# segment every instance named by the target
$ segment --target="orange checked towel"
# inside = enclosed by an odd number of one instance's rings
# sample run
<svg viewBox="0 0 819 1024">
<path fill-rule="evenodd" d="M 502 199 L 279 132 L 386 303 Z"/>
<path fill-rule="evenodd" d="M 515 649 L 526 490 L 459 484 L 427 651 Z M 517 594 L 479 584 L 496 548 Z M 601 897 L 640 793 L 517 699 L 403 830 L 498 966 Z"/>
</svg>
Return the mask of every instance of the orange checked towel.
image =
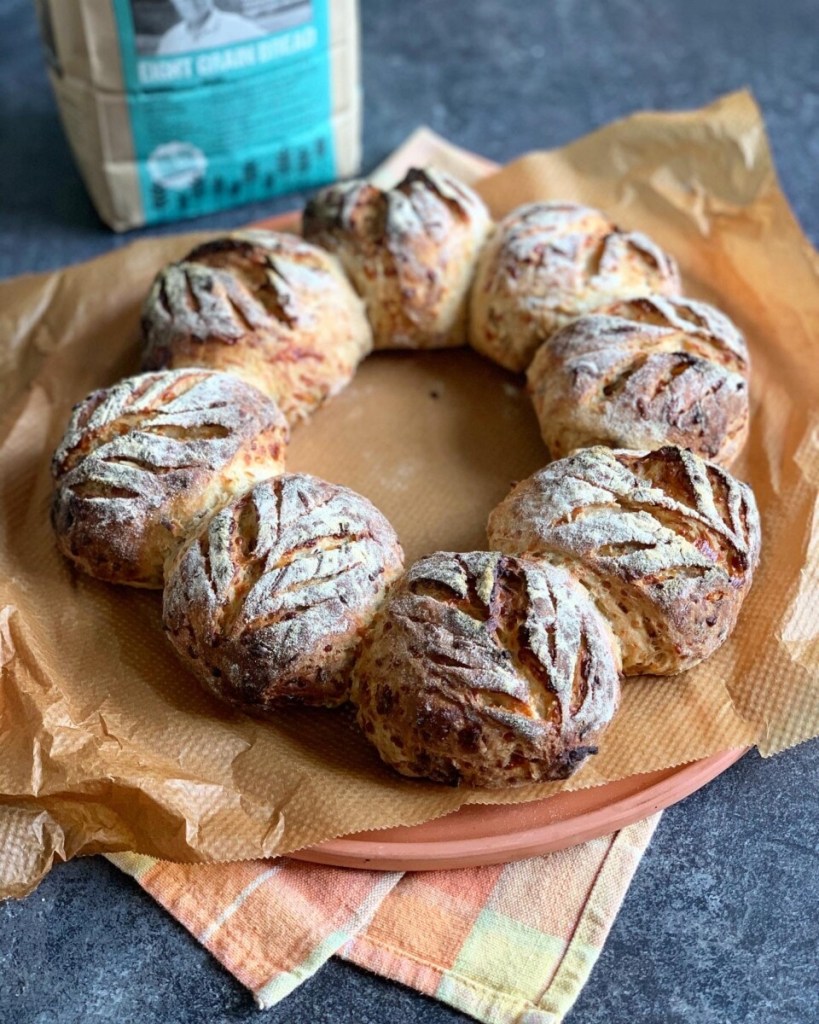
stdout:
<svg viewBox="0 0 819 1024">
<path fill-rule="evenodd" d="M 659 814 L 608 836 L 568 850 L 507 865 L 438 872 L 380 873 L 312 865 L 285 858 L 220 865 L 178 865 L 132 854 L 108 856 L 168 910 L 254 995 L 261 1009 L 278 1003 L 335 955 L 436 998 L 488 1024 L 555 1024 L 563 1019 L 585 984 L 659 819 Z"/>
</svg>

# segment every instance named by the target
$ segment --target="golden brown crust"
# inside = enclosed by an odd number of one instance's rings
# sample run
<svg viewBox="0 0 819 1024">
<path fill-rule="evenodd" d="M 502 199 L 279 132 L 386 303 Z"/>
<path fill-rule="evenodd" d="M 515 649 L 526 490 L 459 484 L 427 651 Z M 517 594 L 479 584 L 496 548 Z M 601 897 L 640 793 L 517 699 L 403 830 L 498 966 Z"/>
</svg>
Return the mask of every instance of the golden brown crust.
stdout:
<svg viewBox="0 0 819 1024">
<path fill-rule="evenodd" d="M 347 700 L 350 668 L 364 629 L 369 623 L 390 581 L 401 572 L 403 555 L 393 528 L 371 503 L 353 491 L 304 474 L 288 474 L 260 483 L 222 510 L 179 553 L 168 568 L 163 610 L 165 629 L 179 655 L 211 692 L 244 710 L 265 711 L 291 703 L 332 706 Z"/>
<path fill-rule="evenodd" d="M 595 741 L 615 713 L 619 694 L 619 657 L 614 637 L 582 587 L 565 571 L 523 559 L 484 552 L 460 554 L 438 552 L 420 560 L 396 583 L 372 626 L 354 670 L 352 699 L 357 704 L 359 724 L 386 762 L 403 774 L 453 784 L 496 787 L 569 776 L 596 750 Z"/>
<path fill-rule="evenodd" d="M 75 407 L 63 439 L 53 456 L 52 469 L 55 484 L 52 518 L 60 550 L 84 572 L 110 582 L 157 589 L 163 586 L 163 563 L 187 533 L 205 517 L 258 480 L 282 472 L 289 430 L 277 406 L 254 388 L 232 375 L 193 369 L 139 375 L 94 392 Z"/>
<path fill-rule="evenodd" d="M 615 300 L 649 292 L 677 294 L 681 286 L 675 261 L 643 233 L 622 231 L 598 210 L 567 202 L 530 203 L 511 212 L 498 226 L 494 235 L 484 247 L 477 266 L 470 307 L 470 345 L 505 368 L 520 372 L 527 368 L 539 346 L 557 330 L 581 314 Z"/>
<path fill-rule="evenodd" d="M 361 359 L 372 349 L 372 335 L 362 305 L 333 256 L 291 234 L 246 230 L 207 242 L 159 272 L 143 308 L 144 369 L 202 366 L 237 373 L 275 399 L 290 423 L 304 418 L 348 383 Z"/>
<path fill-rule="evenodd" d="M 739 454 L 747 435 L 749 358 L 743 337 L 729 319 L 709 305 L 688 299 L 647 296 L 608 306 L 577 319 L 552 335 L 539 349 L 526 374 L 544 440 L 553 458 L 560 458 L 577 448 L 598 444 L 639 449 L 670 443 L 689 448 L 701 456 L 727 465 Z"/>
<path fill-rule="evenodd" d="M 438 171 L 412 169 L 395 188 L 385 192 L 364 181 L 353 181 L 324 188 L 306 204 L 303 225 L 305 237 L 325 247 L 338 256 L 360 295 L 364 298 L 373 329 L 375 348 L 439 348 L 465 344 L 468 293 L 478 252 L 491 225 L 488 212 L 477 194 L 448 174 Z"/>
<path fill-rule="evenodd" d="M 491 547 L 505 552 L 522 554 L 567 568 L 586 586 L 621 642 L 624 674 L 673 674 L 691 667 L 714 652 L 731 634 L 758 561 L 761 538 L 757 509 L 752 490 L 723 469 L 683 449 L 668 446 L 653 452 L 617 451 L 602 447 L 587 448 L 546 467 L 516 486 L 489 517 L 488 534 Z"/>
</svg>

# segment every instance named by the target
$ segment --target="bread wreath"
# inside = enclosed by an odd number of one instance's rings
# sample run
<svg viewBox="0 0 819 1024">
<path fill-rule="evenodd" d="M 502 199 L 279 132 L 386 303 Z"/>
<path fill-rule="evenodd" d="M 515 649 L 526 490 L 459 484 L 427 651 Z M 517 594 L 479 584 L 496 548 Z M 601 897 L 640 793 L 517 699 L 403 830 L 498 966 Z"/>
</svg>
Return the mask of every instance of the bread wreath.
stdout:
<svg viewBox="0 0 819 1024">
<path fill-rule="evenodd" d="M 359 723 L 384 760 L 400 773 L 447 783 L 494 787 L 569 776 L 592 754 L 617 709 L 620 673 L 676 674 L 708 656 L 730 635 L 760 556 L 759 518 L 751 489 L 704 455 L 727 462 L 740 449 L 747 427 L 748 352 L 738 330 L 714 308 L 681 297 L 675 261 L 644 235 L 619 229 L 601 212 L 572 203 L 534 203 L 512 212 L 494 231 L 478 195 L 447 174 L 413 169 L 392 191 L 357 182 L 325 189 L 307 205 L 304 231 L 336 256 L 292 236 L 246 230 L 205 244 L 159 273 L 143 310 L 145 367 L 174 367 L 128 379 L 81 402 L 54 457 L 54 521 L 61 549 L 80 569 L 112 582 L 157 587 L 165 569 L 164 620 L 170 641 L 208 690 L 244 710 L 269 713 L 289 704 L 335 706 L 353 697 Z M 517 486 L 489 517 L 489 551 L 429 554 L 401 576 L 402 552 L 392 526 L 363 496 L 312 476 L 284 473 L 285 419 L 303 419 L 347 382 L 375 339 L 376 348 L 464 345 L 471 291 L 471 345 L 504 367 L 529 371 L 530 388 L 551 453 L 565 455 Z"/>
</svg>

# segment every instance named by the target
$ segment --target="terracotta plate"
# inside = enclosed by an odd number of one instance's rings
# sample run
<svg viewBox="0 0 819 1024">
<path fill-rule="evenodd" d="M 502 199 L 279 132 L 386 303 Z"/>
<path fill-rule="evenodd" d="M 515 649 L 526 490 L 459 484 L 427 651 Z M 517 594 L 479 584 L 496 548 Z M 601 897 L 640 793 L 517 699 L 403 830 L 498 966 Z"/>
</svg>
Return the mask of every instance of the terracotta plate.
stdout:
<svg viewBox="0 0 819 1024">
<path fill-rule="evenodd" d="M 432 870 L 461 868 L 509 862 L 570 847 L 614 831 L 681 800 L 733 765 L 747 750 L 741 747 L 681 766 L 636 776 L 592 788 L 558 795 L 531 803 L 507 806 L 469 805 L 450 815 L 415 826 L 360 832 L 288 855 L 306 861 L 353 868 L 379 870 Z"/>
</svg>

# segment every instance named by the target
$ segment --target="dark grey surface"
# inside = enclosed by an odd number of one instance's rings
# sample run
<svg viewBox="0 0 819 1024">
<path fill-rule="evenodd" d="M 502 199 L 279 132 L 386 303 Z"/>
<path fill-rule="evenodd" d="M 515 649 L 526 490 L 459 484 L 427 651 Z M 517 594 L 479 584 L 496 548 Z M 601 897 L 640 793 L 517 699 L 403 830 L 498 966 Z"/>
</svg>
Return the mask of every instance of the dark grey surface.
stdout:
<svg viewBox="0 0 819 1024">
<path fill-rule="evenodd" d="M 427 122 L 454 141 L 502 161 L 528 149 L 556 145 L 637 108 L 697 106 L 728 90 L 750 84 L 762 105 L 785 190 L 811 238 L 819 240 L 819 10 L 815 0 L 675 0 L 658 3 L 617 0 L 518 0 L 514 3 L 362 0 L 366 107 L 365 164 L 370 167 L 420 122 Z M 752 754 L 702 791 L 665 814 L 593 975 L 569 1019 L 570 1024 L 770 1024 L 807 1024 L 819 1018 L 817 851 L 819 847 L 819 747 L 812 743 L 765 762 Z M 131 882 L 99 858 L 61 866 L 25 901 L 0 905 L 0 1020 L 28 1024 L 238 1022 L 258 1019 L 248 995 L 177 925 Z M 89 205 L 63 139 L 44 77 L 28 0 L 3 0 L 0 15 L 0 276 L 57 266 L 130 242 L 135 234 L 117 238 L 101 225 Z M 468 1020 L 439 1004 L 336 961 L 265 1017 L 272 1022 L 411 1024 Z M 294 204 L 291 198 L 190 223 L 197 227 L 232 225 Z"/>
</svg>

